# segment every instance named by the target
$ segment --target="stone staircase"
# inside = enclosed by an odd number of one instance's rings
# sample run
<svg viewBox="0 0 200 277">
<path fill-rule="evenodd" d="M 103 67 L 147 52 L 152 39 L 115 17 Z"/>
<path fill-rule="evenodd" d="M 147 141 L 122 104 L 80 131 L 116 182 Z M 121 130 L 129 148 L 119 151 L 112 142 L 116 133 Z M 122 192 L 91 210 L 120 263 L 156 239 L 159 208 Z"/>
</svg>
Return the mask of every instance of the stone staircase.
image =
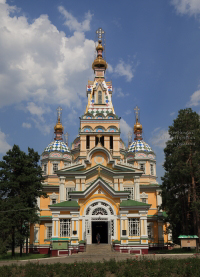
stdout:
<svg viewBox="0 0 200 277">
<path fill-rule="evenodd" d="M 107 244 L 94 244 L 90 245 L 87 245 L 86 248 L 86 252 L 81 252 L 72 255 L 75 259 L 75 257 L 80 258 L 92 258 L 92 260 L 101 260 L 105 259 L 105 260 L 122 258 L 122 257 L 126 259 L 129 258 L 133 257 L 133 255 L 125 253 L 121 253 L 114 251 L 112 251 L 111 245 Z"/>
</svg>

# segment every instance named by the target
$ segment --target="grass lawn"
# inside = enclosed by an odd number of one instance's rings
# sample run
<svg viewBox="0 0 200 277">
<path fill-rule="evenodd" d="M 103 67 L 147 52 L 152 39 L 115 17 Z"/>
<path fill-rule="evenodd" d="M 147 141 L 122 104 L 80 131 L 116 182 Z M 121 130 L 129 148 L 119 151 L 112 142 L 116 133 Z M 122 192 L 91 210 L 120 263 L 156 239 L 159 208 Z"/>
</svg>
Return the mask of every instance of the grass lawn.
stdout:
<svg viewBox="0 0 200 277">
<path fill-rule="evenodd" d="M 46 264 L 32 263 L 28 263 L 25 265 L 16 265 L 4 266 L 0 267 L 0 276 L 7 277 L 67 277 L 127 277 L 171 277 L 169 276 L 178 277 L 199 277 L 200 267 L 200 258 L 189 258 L 187 259 L 172 259 L 150 260 L 146 259 L 140 260 L 129 260 L 117 262 L 114 260 L 107 261 L 94 263 L 90 262 L 86 263 L 82 262 L 79 263 L 77 262 L 69 264 L 62 263 Z"/>
<path fill-rule="evenodd" d="M 4 255 L 0 255 L 0 261 L 5 260 L 21 260 L 34 259 L 47 258 L 51 256 L 48 254 L 30 254 L 26 255 L 24 252 L 22 255 L 22 257 L 20 257 L 20 253 L 15 253 L 15 257 L 12 257 L 12 253 L 10 252 L 8 252 L 8 253 Z"/>
<path fill-rule="evenodd" d="M 196 249 L 191 249 L 187 250 L 187 248 L 175 248 L 171 250 L 164 249 L 156 250 L 149 251 L 149 254 L 154 254 L 152 253 L 159 254 L 189 254 L 196 253 Z"/>
</svg>

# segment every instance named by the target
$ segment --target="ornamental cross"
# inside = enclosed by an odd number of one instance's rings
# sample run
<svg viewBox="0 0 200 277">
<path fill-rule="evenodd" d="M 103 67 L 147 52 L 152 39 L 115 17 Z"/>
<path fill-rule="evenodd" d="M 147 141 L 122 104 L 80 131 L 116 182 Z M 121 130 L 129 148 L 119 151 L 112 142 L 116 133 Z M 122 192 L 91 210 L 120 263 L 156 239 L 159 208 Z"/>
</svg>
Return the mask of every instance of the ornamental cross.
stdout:
<svg viewBox="0 0 200 277">
<path fill-rule="evenodd" d="M 61 117 L 62 108 L 60 107 L 58 107 L 57 109 L 58 113 L 57 111 L 58 115 L 58 119 L 62 118 Z"/>
<path fill-rule="evenodd" d="M 97 170 L 98 170 L 98 175 L 100 178 L 100 174 L 102 169 L 101 170 L 100 165 Z"/>
<path fill-rule="evenodd" d="M 102 34 L 104 34 L 104 32 L 102 28 L 99 28 L 96 32 L 98 36 L 98 38 L 101 42 L 102 38 Z"/>
<path fill-rule="evenodd" d="M 140 109 L 138 107 L 137 105 L 135 109 L 134 108 L 136 116 L 136 120 L 138 120 L 138 113 L 140 112 L 138 112 Z"/>
</svg>

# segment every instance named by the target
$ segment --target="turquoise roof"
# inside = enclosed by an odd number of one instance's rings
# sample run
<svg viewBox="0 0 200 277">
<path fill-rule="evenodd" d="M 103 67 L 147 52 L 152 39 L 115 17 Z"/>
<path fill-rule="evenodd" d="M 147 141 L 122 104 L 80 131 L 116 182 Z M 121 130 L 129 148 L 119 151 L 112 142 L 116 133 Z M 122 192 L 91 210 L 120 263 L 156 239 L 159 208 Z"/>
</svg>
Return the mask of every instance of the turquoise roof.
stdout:
<svg viewBox="0 0 200 277">
<path fill-rule="evenodd" d="M 198 236 L 196 235 L 181 235 L 177 238 L 193 239 L 196 238 L 197 240 Z"/>
<path fill-rule="evenodd" d="M 49 144 L 45 149 L 44 152 L 49 152 L 56 151 L 63 152 L 67 152 L 69 153 L 70 151 L 67 145 L 63 141 L 57 140 L 55 140 Z"/>
<path fill-rule="evenodd" d="M 145 142 L 142 140 L 136 140 L 132 142 L 128 149 L 128 152 L 140 152 L 138 151 L 145 152 L 153 152 L 152 148 Z"/>
</svg>

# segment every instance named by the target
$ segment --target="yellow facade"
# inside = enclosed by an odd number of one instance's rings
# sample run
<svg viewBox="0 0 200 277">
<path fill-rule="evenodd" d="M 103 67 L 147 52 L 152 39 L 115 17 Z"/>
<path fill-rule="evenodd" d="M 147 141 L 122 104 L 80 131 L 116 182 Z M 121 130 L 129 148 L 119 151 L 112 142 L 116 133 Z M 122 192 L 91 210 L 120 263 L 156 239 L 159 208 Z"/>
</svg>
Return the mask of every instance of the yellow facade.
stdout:
<svg viewBox="0 0 200 277">
<path fill-rule="evenodd" d="M 45 179 L 43 187 L 49 198 L 41 197 L 38 201 L 40 212 L 40 224 L 31 226 L 30 239 L 30 247 L 40 249 L 40 252 L 51 251 L 57 256 L 60 250 L 79 249 L 80 242 L 89 244 L 96 243 L 96 234 L 100 232 L 101 242 L 110 244 L 114 242 L 122 249 L 135 249 L 141 253 L 147 253 L 150 247 L 162 246 L 168 242 L 168 237 L 164 232 L 166 228 L 163 223 L 163 214 L 158 209 L 162 201 L 160 193 L 160 187 L 156 180 L 156 156 L 150 146 L 142 140 L 142 126 L 138 120 L 138 110 L 136 106 L 136 123 L 134 127 L 135 140 L 126 148 L 120 136 L 120 119 L 115 113 L 112 101 L 112 83 L 105 82 L 104 75 L 107 66 L 100 47 L 97 54 L 99 61 L 99 66 L 96 60 L 93 66 L 95 76 L 93 81 L 88 81 L 87 92 L 88 101 L 85 113 L 80 119 L 80 127 L 79 136 L 74 140 L 71 150 L 62 140 L 63 129 L 60 118 L 62 110 L 58 109 L 58 122 L 55 128 L 55 139 L 44 151 L 42 155 L 42 166 L 44 171 Z"/>
</svg>

